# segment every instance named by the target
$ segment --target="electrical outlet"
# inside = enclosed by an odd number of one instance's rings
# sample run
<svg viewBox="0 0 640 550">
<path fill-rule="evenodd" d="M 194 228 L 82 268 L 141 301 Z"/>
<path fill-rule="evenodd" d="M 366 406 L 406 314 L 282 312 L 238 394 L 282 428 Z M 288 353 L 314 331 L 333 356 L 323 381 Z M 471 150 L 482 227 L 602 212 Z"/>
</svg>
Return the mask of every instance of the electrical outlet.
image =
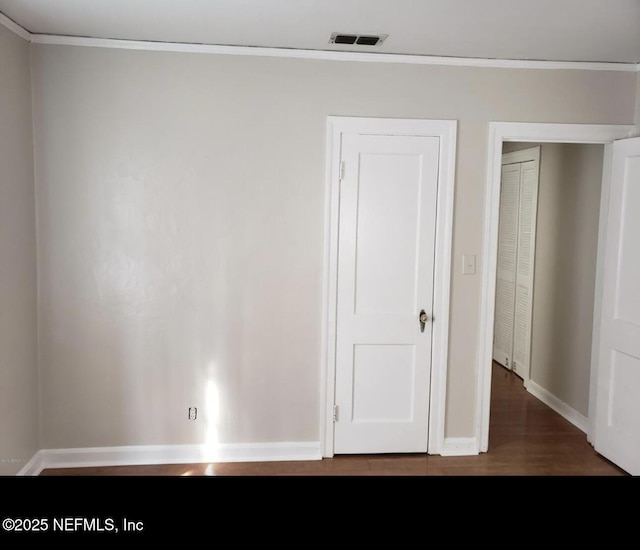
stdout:
<svg viewBox="0 0 640 550">
<path fill-rule="evenodd" d="M 188 419 L 191 420 L 196 420 L 197 418 L 197 408 L 195 407 L 189 407 L 188 412 Z"/>
</svg>

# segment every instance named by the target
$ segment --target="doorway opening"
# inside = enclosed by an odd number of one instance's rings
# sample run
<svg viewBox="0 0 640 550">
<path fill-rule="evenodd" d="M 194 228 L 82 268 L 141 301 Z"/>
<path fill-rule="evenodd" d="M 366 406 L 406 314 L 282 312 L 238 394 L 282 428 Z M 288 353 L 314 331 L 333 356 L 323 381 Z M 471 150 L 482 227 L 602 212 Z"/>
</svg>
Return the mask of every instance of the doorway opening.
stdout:
<svg viewBox="0 0 640 550">
<path fill-rule="evenodd" d="M 519 377 L 527 391 L 549 406 L 582 431 L 587 433 L 594 301 L 604 150 L 601 144 L 507 142 L 503 144 L 501 198 L 498 249 L 493 359 Z"/>
<path fill-rule="evenodd" d="M 601 191 L 599 199 L 599 221 L 603 222 L 607 205 L 611 157 L 611 145 L 615 140 L 630 137 L 636 131 L 634 126 L 516 123 L 490 123 L 488 169 L 485 202 L 485 229 L 483 237 L 483 271 L 480 326 L 480 338 L 478 360 L 478 402 L 477 419 L 479 452 L 487 452 L 489 445 L 489 422 L 493 357 L 496 287 L 498 256 L 498 245 L 502 156 L 504 146 L 509 143 L 534 144 L 598 144 L 604 146 L 601 177 Z M 593 335 L 599 334 L 600 300 L 603 265 L 602 255 L 604 232 L 604 223 L 598 223 L 597 250 L 593 305 Z M 594 364 L 597 356 L 599 339 L 594 337 L 591 344 L 588 401 L 588 416 L 586 420 L 587 439 L 591 440 L 595 418 L 595 386 L 593 382 L 595 374 Z"/>
</svg>

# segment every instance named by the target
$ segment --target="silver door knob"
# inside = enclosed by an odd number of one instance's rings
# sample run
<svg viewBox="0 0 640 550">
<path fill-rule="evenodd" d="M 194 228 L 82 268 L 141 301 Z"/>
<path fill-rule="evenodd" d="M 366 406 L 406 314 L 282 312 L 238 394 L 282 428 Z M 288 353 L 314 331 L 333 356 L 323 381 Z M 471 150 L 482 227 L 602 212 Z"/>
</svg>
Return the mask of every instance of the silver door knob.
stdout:
<svg viewBox="0 0 640 550">
<path fill-rule="evenodd" d="M 423 310 L 421 310 L 419 315 L 419 319 L 421 332 L 424 332 L 425 326 L 428 321 L 429 321 L 429 317 L 427 313 Z"/>
</svg>

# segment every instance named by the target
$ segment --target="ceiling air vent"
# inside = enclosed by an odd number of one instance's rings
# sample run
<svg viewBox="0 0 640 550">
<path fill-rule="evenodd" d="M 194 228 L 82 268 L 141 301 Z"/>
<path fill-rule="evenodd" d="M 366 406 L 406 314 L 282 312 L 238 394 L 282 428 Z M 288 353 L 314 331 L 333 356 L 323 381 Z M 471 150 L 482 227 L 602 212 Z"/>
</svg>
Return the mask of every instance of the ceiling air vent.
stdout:
<svg viewBox="0 0 640 550">
<path fill-rule="evenodd" d="M 363 35 L 343 33 L 332 33 L 329 43 L 334 44 L 359 45 L 364 46 L 379 46 L 385 41 L 388 35 Z"/>
</svg>

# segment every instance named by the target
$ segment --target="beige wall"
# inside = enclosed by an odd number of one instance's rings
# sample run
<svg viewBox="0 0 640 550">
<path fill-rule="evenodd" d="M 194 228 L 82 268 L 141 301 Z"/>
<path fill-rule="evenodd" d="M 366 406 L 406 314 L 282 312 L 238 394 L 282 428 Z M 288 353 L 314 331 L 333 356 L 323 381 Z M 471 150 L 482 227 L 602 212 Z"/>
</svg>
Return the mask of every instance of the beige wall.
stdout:
<svg viewBox="0 0 640 550">
<path fill-rule="evenodd" d="M 542 206 L 538 236 L 541 248 L 536 260 L 536 290 L 543 286 L 553 289 L 552 293 L 534 302 L 533 338 L 539 344 L 532 348 L 532 380 L 584 416 L 588 417 L 589 387 L 598 232 L 604 147 L 600 145 L 584 145 L 566 144 L 561 146 L 558 185 L 553 188 L 551 183 L 542 186 L 540 195 Z"/>
<path fill-rule="evenodd" d="M 598 229 L 604 148 L 600 145 L 566 144 L 541 144 L 541 155 L 534 283 L 534 294 L 530 377 L 533 382 L 583 416 L 588 418 L 589 387 Z M 524 149 L 536 144 L 524 144 L 506 143 L 503 151 Z"/>
<path fill-rule="evenodd" d="M 40 309 L 43 430 L 45 447 L 221 442 L 231 443 L 319 441 L 326 116 L 331 115 L 452 119 L 459 120 L 446 429 L 447 437 L 472 437 L 475 433 L 478 328 L 480 276 L 462 276 L 461 254 L 481 255 L 488 121 L 510 121 L 630 124 L 635 119 L 636 75 L 632 73 L 485 69 L 152 52 L 42 45 L 33 47 L 34 104 L 39 236 Z M 208 401 L 212 409 L 209 421 L 188 423 L 185 410 L 190 403 L 205 411 Z"/>
<path fill-rule="evenodd" d="M 636 131 L 635 135 L 640 137 L 640 71 L 637 78 L 636 101 L 636 113 L 635 117 Z"/>
<path fill-rule="evenodd" d="M 0 25 L 0 436 L 0 475 L 11 475 L 17 473 L 39 448 L 36 313 L 36 278 L 35 223 L 30 71 L 29 66 L 29 44 L 4 27 Z"/>
</svg>

